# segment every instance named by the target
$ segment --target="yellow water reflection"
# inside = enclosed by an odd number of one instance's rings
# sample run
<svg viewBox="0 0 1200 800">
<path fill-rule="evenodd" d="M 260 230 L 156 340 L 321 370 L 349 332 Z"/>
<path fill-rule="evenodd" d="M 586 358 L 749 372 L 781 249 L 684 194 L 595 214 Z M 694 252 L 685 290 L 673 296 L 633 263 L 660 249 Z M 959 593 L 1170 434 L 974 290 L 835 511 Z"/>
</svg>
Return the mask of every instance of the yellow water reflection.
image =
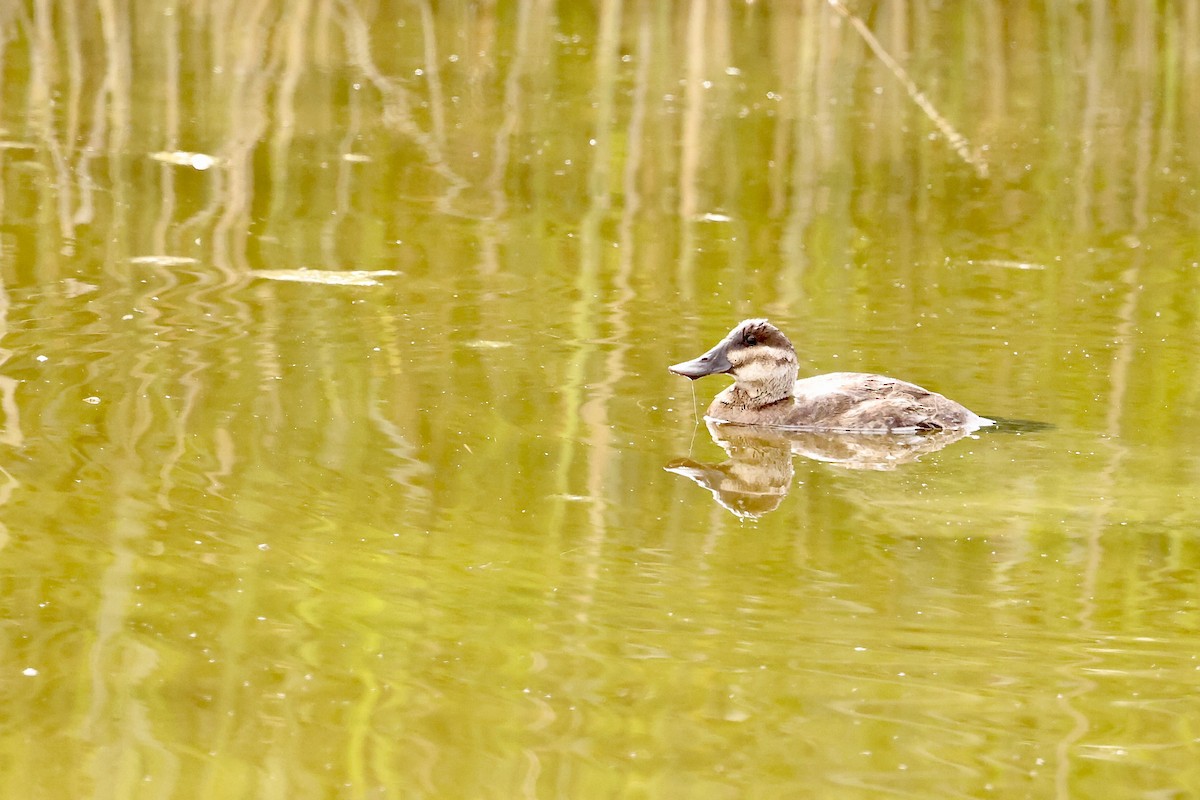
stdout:
<svg viewBox="0 0 1200 800">
<path fill-rule="evenodd" d="M 866 433 L 791 430 L 724 424 L 706 418 L 706 426 L 711 437 L 725 452 L 727 457 L 720 463 L 705 463 L 686 458 L 673 459 L 664 467 L 668 471 L 688 478 L 711 492 L 718 503 L 738 516 L 757 518 L 778 508 L 794 484 L 793 456 L 799 456 L 849 469 L 891 470 L 916 461 L 924 455 L 936 452 L 969 435 L 971 431 L 964 429 L 919 433 L 885 435 Z"/>
<path fill-rule="evenodd" d="M 1200 626 L 1197 253 L 1193 208 L 1200 169 L 1200 4 L 877 4 L 783 3 L 293 2 L 152 4 L 24 1 L 0 4 L 0 575 L 3 794 L 24 797 L 611 797 L 1150 796 L 1199 793 L 1195 635 Z M 718 386 L 694 396 L 665 366 L 749 316 L 769 316 L 795 335 L 803 373 L 872 370 L 943 388 L 980 414 L 1047 423 L 887 454 L 888 469 L 846 469 L 867 443 L 714 439 L 698 417 Z M 706 492 L 662 468 L 671 463 L 694 479 L 733 480 L 754 502 Z"/>
</svg>

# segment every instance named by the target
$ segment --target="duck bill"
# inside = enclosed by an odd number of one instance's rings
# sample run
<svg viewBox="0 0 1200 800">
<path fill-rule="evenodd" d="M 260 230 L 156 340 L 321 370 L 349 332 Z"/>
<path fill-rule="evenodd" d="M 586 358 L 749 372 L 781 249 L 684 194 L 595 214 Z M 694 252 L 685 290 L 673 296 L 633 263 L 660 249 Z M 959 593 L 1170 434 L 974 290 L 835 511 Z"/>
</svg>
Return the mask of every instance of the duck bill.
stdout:
<svg viewBox="0 0 1200 800">
<path fill-rule="evenodd" d="M 722 341 L 708 352 L 698 358 L 673 365 L 668 368 L 670 372 L 681 375 L 693 380 L 710 375 L 727 373 L 731 371 L 732 367 L 727 358 L 728 341 Z"/>
</svg>

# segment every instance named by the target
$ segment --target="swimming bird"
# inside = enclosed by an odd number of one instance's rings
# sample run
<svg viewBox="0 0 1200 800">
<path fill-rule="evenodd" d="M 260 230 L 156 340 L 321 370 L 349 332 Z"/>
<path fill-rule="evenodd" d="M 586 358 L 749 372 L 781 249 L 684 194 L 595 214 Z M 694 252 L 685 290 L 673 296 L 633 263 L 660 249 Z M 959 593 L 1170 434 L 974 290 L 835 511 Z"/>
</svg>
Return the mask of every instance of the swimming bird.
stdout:
<svg viewBox="0 0 1200 800">
<path fill-rule="evenodd" d="M 712 374 L 730 374 L 736 382 L 717 395 L 706 412 L 706 418 L 720 422 L 822 431 L 889 433 L 908 433 L 943 430 L 973 430 L 993 422 L 942 395 L 906 381 L 875 374 L 851 372 L 836 372 L 798 380 L 798 363 L 794 346 L 785 334 L 765 319 L 747 319 L 737 325 L 728 335 L 703 356 L 668 367 L 670 371 L 693 380 Z"/>
</svg>

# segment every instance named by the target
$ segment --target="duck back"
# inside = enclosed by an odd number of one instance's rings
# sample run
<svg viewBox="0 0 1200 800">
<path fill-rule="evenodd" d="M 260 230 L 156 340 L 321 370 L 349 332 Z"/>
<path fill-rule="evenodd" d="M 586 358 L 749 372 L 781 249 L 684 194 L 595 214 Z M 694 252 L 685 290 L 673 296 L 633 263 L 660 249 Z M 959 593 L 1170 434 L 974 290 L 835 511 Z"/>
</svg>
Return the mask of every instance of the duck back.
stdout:
<svg viewBox="0 0 1200 800">
<path fill-rule="evenodd" d="M 713 402 L 708 415 L 713 418 L 745 424 L 759 424 L 806 429 L 857 432 L 902 432 L 977 427 L 988 422 L 952 400 L 910 382 L 875 374 L 848 372 L 836 372 L 795 381 L 792 398 L 760 408 L 742 408 L 722 402 L 721 394 Z"/>
</svg>

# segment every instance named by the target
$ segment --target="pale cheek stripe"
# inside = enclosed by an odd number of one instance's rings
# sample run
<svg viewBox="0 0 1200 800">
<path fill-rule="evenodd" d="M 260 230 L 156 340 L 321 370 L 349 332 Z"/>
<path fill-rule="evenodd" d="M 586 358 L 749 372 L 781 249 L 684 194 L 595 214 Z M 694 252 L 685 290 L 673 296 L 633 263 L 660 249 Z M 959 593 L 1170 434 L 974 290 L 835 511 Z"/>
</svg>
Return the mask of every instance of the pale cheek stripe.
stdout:
<svg viewBox="0 0 1200 800">
<path fill-rule="evenodd" d="M 750 358 L 741 364 L 733 364 L 742 379 L 756 379 L 762 377 L 769 377 L 783 367 L 789 366 L 791 362 L 789 355 L 786 351 L 776 347 L 761 347 L 752 351 Z"/>
</svg>

